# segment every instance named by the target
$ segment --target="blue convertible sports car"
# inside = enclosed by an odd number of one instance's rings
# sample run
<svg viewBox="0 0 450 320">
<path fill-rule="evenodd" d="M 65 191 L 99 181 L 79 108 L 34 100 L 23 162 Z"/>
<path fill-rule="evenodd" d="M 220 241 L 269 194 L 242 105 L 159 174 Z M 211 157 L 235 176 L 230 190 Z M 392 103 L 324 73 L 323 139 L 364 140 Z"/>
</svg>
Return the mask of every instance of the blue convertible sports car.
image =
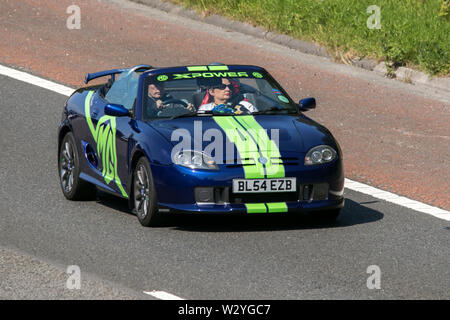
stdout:
<svg viewBox="0 0 450 320">
<path fill-rule="evenodd" d="M 79 88 L 67 99 L 58 131 L 58 166 L 62 191 L 67 199 L 74 200 L 93 197 L 97 188 L 127 199 L 142 225 L 153 226 L 160 224 L 162 214 L 178 212 L 191 213 L 261 214 L 309 212 L 311 215 L 335 220 L 344 204 L 344 179 L 342 153 L 337 142 L 326 128 L 302 114 L 315 106 L 315 100 L 307 97 L 296 104 L 267 71 L 261 67 L 246 65 L 227 65 L 215 63 L 209 65 L 156 68 L 146 65 L 87 74 L 86 83 L 93 79 L 108 76 L 107 83 Z"/>
</svg>

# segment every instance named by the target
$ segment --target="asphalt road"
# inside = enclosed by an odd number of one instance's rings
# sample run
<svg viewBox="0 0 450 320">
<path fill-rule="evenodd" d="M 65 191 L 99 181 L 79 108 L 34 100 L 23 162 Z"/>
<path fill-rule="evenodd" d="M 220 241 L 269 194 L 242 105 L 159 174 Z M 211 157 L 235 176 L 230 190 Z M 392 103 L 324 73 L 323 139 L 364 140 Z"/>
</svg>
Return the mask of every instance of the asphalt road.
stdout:
<svg viewBox="0 0 450 320">
<path fill-rule="evenodd" d="M 65 97 L 38 87 L 0 76 L 0 151 L 0 240 L 1 256 L 0 298 L 24 297 L 29 298 L 83 298 L 65 289 L 63 270 L 70 265 L 77 265 L 87 280 L 81 284 L 87 292 L 84 297 L 111 298 L 148 298 L 142 291 L 161 290 L 188 299 L 450 299 L 449 222 L 347 190 L 345 194 L 347 202 L 337 223 L 332 225 L 318 225 L 308 220 L 261 216 L 237 217 L 175 217 L 168 226 L 160 228 L 143 228 L 129 211 L 126 202 L 101 193 L 96 201 L 74 202 L 66 201 L 60 190 L 57 169 L 56 131 Z M 367 289 L 367 267 L 377 265 L 381 271 L 380 289 Z M 21 281 L 25 274 L 32 279 L 43 277 L 43 281 Z M 24 255 L 19 259 L 9 259 L 16 251 Z"/>
<path fill-rule="evenodd" d="M 276 78 L 294 100 L 307 97 L 316 97 L 318 107 L 307 114 L 325 125 L 339 141 L 345 156 L 345 172 L 347 178 L 360 182 L 444 209 L 450 210 L 450 170 L 449 126 L 450 90 L 438 90 L 384 78 L 374 73 L 298 52 L 262 39 L 258 39 L 235 32 L 153 9 L 123 0 L 77 0 L 81 15 L 80 29 L 67 29 L 67 8 L 75 3 L 71 0 L 48 1 L 24 0 L 1 0 L 0 5 L 0 64 L 14 67 L 74 87 L 82 86 L 86 73 L 145 63 L 155 66 L 203 65 L 217 60 L 226 64 L 252 64 L 264 67 Z"/>
</svg>

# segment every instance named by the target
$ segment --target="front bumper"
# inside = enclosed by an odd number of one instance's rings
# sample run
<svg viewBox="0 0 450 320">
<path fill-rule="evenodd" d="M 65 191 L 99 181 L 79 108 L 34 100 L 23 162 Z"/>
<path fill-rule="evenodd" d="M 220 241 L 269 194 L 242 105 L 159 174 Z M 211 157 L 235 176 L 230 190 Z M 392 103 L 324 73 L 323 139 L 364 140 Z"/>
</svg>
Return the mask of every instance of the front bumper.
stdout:
<svg viewBox="0 0 450 320">
<path fill-rule="evenodd" d="M 343 190 L 344 186 L 344 176 L 342 162 L 339 160 L 332 163 L 314 167 L 308 167 L 300 164 L 285 167 L 285 177 L 297 177 L 297 192 L 286 194 L 277 193 L 237 195 L 232 193 L 232 179 L 243 178 L 242 168 L 221 168 L 217 171 L 199 170 L 193 170 L 176 165 L 164 166 L 155 164 L 151 165 L 160 212 L 173 213 L 194 213 L 227 214 L 304 212 L 318 210 L 329 210 L 342 208 L 344 204 Z M 195 190 L 199 187 L 211 188 L 221 191 L 213 194 L 220 194 L 219 198 L 215 197 L 213 203 L 197 203 Z M 317 192 L 312 192 L 313 188 Z"/>
<path fill-rule="evenodd" d="M 261 210 L 251 210 L 244 204 L 182 204 L 178 205 L 172 204 L 159 203 L 159 209 L 161 213 L 206 214 L 238 214 L 261 213 L 300 213 L 320 210 L 323 211 L 343 208 L 345 201 L 343 197 L 337 200 L 314 201 L 309 203 L 301 202 L 285 202 L 287 211 L 280 207 L 277 209 L 270 210 L 271 204 L 280 204 L 278 203 L 260 203 L 265 205 L 265 209 L 260 205 Z"/>
</svg>

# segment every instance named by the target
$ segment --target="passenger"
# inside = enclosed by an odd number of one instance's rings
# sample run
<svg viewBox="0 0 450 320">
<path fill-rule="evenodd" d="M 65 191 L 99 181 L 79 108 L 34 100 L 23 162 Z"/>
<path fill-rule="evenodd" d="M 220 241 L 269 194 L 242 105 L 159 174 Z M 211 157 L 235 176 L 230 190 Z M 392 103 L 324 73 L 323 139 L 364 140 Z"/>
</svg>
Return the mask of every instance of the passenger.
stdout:
<svg viewBox="0 0 450 320">
<path fill-rule="evenodd" d="M 207 94 L 210 98 L 208 100 L 209 102 L 201 105 L 198 109 L 199 113 L 207 111 L 210 111 L 222 113 L 231 113 L 236 114 L 257 112 L 258 110 L 250 103 L 244 99 L 238 102 L 233 104 L 230 100 L 232 97 L 232 93 L 235 89 L 233 85 L 228 78 L 222 78 L 220 82 L 210 85 L 207 90 Z"/>
</svg>

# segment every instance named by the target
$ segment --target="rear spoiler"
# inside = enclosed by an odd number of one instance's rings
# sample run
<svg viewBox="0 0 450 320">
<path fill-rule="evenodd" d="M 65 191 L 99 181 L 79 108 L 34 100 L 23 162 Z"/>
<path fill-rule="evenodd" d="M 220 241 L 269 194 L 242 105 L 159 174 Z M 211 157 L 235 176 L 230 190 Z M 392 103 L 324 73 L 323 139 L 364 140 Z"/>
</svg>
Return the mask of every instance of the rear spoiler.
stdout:
<svg viewBox="0 0 450 320">
<path fill-rule="evenodd" d="M 141 64 L 143 65 L 138 65 L 131 68 L 121 69 L 115 69 L 102 71 L 94 73 L 87 73 L 85 79 L 85 84 L 94 79 L 106 76 L 111 76 L 111 80 L 115 82 L 115 75 L 126 71 L 131 72 L 136 71 L 140 69 L 149 69 L 153 68 L 149 65 Z"/>
</svg>

